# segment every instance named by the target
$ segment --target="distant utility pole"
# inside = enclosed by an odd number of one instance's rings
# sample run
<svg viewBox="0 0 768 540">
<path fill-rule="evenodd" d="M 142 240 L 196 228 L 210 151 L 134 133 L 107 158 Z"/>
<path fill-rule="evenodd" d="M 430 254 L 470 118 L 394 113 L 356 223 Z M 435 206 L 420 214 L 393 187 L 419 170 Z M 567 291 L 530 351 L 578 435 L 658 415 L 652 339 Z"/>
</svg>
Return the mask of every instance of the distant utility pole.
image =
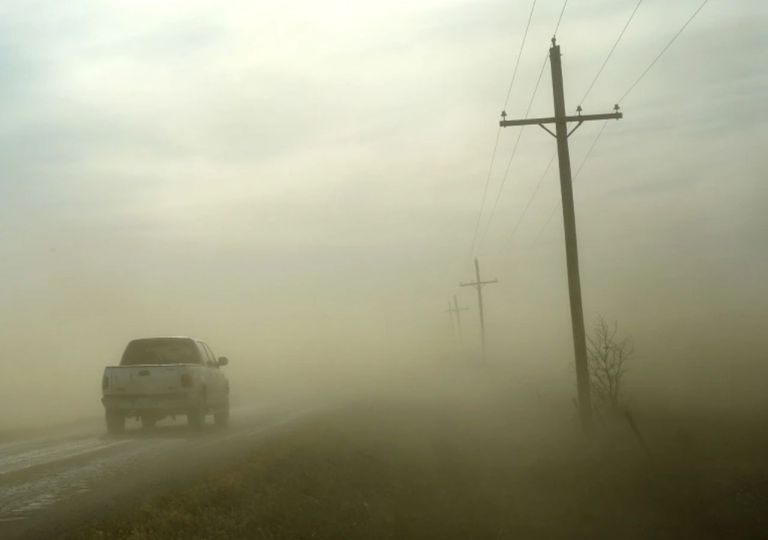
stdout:
<svg viewBox="0 0 768 540">
<path fill-rule="evenodd" d="M 455 332 L 455 326 L 453 314 L 453 311 L 450 300 L 448 302 L 448 309 L 444 311 L 449 314 L 449 318 L 451 326 L 451 330 Z"/>
<path fill-rule="evenodd" d="M 455 314 L 459 342 L 463 347 L 463 334 L 461 321 L 460 314 L 461 311 L 467 311 L 469 308 L 458 306 L 457 296 L 453 294 L 453 307 L 452 307 L 450 301 L 448 310 L 450 313 Z"/>
<path fill-rule="evenodd" d="M 482 361 L 486 361 L 486 340 L 485 335 L 484 314 L 482 292 L 482 287 L 489 284 L 498 283 L 497 278 L 489 281 L 482 281 L 480 277 L 479 264 L 477 258 L 475 258 L 476 281 L 471 283 L 460 283 L 461 288 L 469 286 L 476 287 L 478 296 L 479 314 L 481 333 Z"/>
<path fill-rule="evenodd" d="M 582 426 L 587 433 L 591 433 L 592 417 L 589 374 L 579 272 L 576 229 L 568 138 L 584 121 L 618 119 L 623 117 L 618 105 L 614 105 L 614 112 L 605 114 L 582 115 L 580 104 L 577 108 L 577 116 L 568 116 L 565 112 L 563 81 L 560 48 L 553 36 L 549 55 L 551 68 L 555 117 L 514 120 L 506 120 L 506 112 L 502 111 L 501 127 L 530 125 L 536 124 L 556 138 L 560 173 L 561 193 L 564 224 L 570 304 L 575 355 L 579 409 Z M 568 131 L 568 122 L 577 122 L 576 126 Z M 555 124 L 555 133 L 545 126 L 547 124 Z"/>
</svg>

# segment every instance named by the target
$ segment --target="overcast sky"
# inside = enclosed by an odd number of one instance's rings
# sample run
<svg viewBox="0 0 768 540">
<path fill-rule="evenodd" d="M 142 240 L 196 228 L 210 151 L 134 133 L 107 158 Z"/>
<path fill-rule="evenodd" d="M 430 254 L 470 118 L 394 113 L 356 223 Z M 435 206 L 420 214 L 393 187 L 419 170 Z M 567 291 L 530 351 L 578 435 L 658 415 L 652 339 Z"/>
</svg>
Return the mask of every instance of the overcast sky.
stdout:
<svg viewBox="0 0 768 540">
<path fill-rule="evenodd" d="M 350 339 L 397 340 L 445 329 L 444 305 L 453 293 L 474 309 L 474 296 L 455 285 L 471 278 L 470 248 L 497 128 L 530 7 L 529 1 L 292 2 L 64 2 L 3 0 L 0 4 L 0 320 L 3 341 L 39 373 L 63 347 L 94 380 L 130 336 L 197 333 L 240 353 L 260 342 L 271 351 L 305 351 L 321 343 L 331 349 Z M 619 319 L 647 349 L 660 348 L 658 336 L 701 329 L 705 335 L 722 326 L 725 349 L 768 324 L 768 189 L 766 182 L 767 9 L 765 2 L 712 0 L 621 105 L 625 118 L 607 127 L 574 184 L 586 315 Z M 556 170 L 550 168 L 513 237 L 509 237 L 555 150 L 552 138 L 535 126 L 524 131 L 492 221 L 484 213 L 479 255 L 487 273 L 501 281 L 488 296 L 489 326 L 495 341 L 529 348 L 552 335 L 567 362 L 570 333 Z M 645 0 L 583 107 L 587 114 L 608 111 L 699 4 L 699 0 Z M 573 112 L 636 3 L 632 0 L 571 0 L 557 36 L 562 47 L 567 109 Z M 562 4 L 560 0 L 538 0 L 507 109 L 511 118 L 524 115 Z M 520 128 L 503 130 L 489 189 L 489 204 L 495 199 Z M 570 140 L 575 171 L 601 125 L 583 125 Z M 531 114 L 551 115 L 551 82 L 547 65 Z M 7 372 L 0 395 L 10 395 L 11 375 Z M 747 357 L 765 349 L 751 344 Z M 31 379 L 15 373 L 22 386 Z"/>
</svg>

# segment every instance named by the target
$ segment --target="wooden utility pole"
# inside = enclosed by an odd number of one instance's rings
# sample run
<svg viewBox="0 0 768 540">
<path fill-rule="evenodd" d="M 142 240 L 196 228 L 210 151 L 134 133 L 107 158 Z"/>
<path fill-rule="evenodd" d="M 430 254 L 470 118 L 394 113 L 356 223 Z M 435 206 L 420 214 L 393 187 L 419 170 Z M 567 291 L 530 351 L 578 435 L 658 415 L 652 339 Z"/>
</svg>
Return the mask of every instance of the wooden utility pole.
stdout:
<svg viewBox="0 0 768 540">
<path fill-rule="evenodd" d="M 618 105 L 614 105 L 614 112 L 605 114 L 582 115 L 580 104 L 577 108 L 577 116 L 566 115 L 565 110 L 563 82 L 560 48 L 553 36 L 549 56 L 551 67 L 554 107 L 554 117 L 513 120 L 506 120 L 506 112 L 502 111 L 501 127 L 530 125 L 538 125 L 556 138 L 560 173 L 561 194 L 564 223 L 568 281 L 575 356 L 579 410 L 583 429 L 589 434 L 592 428 L 592 416 L 589 373 L 579 271 L 576 229 L 568 138 L 584 121 L 618 119 L 623 117 Z M 568 122 L 578 122 L 569 132 Z M 555 124 L 554 134 L 546 125 Z"/>
<path fill-rule="evenodd" d="M 453 314 L 455 314 L 459 343 L 462 347 L 464 342 L 463 339 L 463 333 L 460 315 L 460 311 L 467 311 L 469 308 L 458 306 L 457 296 L 453 294 L 453 308 L 451 305 L 450 300 L 448 311 Z"/>
<path fill-rule="evenodd" d="M 444 312 L 449 314 L 449 317 L 451 329 L 452 333 L 455 332 L 455 326 L 453 314 L 453 311 L 450 300 L 448 302 L 448 309 Z"/>
<path fill-rule="evenodd" d="M 489 281 L 482 281 L 480 277 L 479 264 L 477 258 L 475 258 L 476 281 L 469 283 L 460 283 L 461 288 L 469 286 L 476 287 L 478 296 L 479 316 L 480 321 L 482 361 L 486 361 L 486 342 L 485 333 L 484 316 L 482 292 L 482 287 L 489 284 L 498 283 L 497 278 Z"/>
</svg>

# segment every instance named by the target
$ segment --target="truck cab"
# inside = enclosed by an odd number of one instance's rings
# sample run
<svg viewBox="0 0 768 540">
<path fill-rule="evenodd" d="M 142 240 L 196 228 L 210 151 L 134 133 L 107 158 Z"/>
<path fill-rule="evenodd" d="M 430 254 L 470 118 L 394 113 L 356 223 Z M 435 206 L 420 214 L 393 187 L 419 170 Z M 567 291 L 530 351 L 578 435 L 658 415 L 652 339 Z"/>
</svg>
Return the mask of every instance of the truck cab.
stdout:
<svg viewBox="0 0 768 540">
<path fill-rule="evenodd" d="M 191 428 L 200 428 L 204 424 L 206 415 L 213 414 L 216 425 L 225 425 L 229 418 L 229 383 L 222 369 L 228 362 L 226 357 L 216 358 L 209 346 L 203 341 L 188 337 L 157 337 L 131 340 L 126 347 L 119 365 L 106 367 L 102 381 L 102 402 L 105 408 L 107 430 L 111 433 L 123 432 L 126 418 L 134 417 L 140 419 L 143 427 L 148 428 L 167 416 L 185 415 Z"/>
</svg>

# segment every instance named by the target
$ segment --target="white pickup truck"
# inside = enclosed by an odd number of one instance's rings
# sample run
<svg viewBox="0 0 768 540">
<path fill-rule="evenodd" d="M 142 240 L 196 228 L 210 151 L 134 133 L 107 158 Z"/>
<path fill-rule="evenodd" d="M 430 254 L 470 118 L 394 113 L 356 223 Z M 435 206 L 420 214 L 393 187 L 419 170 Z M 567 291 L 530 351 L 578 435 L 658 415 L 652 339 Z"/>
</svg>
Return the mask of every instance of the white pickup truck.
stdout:
<svg viewBox="0 0 768 540">
<path fill-rule="evenodd" d="M 132 340 L 126 347 L 119 366 L 109 366 L 105 368 L 102 383 L 102 402 L 105 408 L 107 429 L 111 434 L 123 431 L 126 417 L 140 418 L 143 427 L 151 427 L 159 420 L 167 416 L 186 415 L 189 426 L 199 428 L 204 424 L 205 416 L 212 412 L 216 425 L 225 425 L 229 417 L 229 384 L 221 368 L 229 363 L 226 357 L 216 358 L 208 345 L 200 340 L 187 337 L 158 337 Z"/>
</svg>

